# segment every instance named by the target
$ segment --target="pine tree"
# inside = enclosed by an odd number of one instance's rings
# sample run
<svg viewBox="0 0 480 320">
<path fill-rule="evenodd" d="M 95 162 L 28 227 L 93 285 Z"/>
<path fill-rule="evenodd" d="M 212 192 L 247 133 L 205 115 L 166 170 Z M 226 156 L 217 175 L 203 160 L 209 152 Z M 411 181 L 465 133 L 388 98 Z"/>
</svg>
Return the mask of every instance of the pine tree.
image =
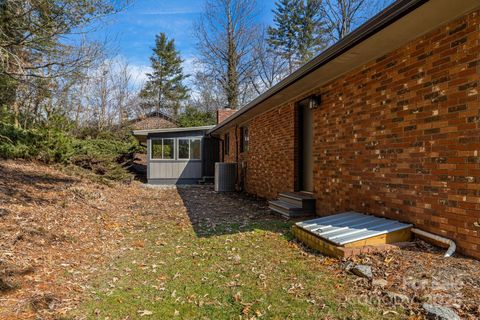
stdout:
<svg viewBox="0 0 480 320">
<path fill-rule="evenodd" d="M 287 61 L 289 73 L 292 73 L 296 66 L 298 48 L 297 40 L 296 38 L 299 32 L 298 27 L 300 18 L 298 9 L 302 0 L 282 0 L 275 3 L 276 7 L 273 11 L 274 15 L 274 27 L 268 27 L 268 40 L 269 44 L 277 54 Z"/>
<path fill-rule="evenodd" d="M 289 72 L 293 72 L 297 67 L 311 59 L 323 49 L 326 45 L 327 41 L 325 37 L 326 33 L 325 24 L 321 15 L 322 10 L 321 5 L 321 0 L 282 0 L 277 2 L 274 11 L 274 26 L 268 28 L 268 42 L 273 51 L 278 54 L 287 61 Z"/>
<path fill-rule="evenodd" d="M 155 40 L 155 46 L 153 49 L 153 54 L 150 59 L 153 72 L 147 74 L 148 80 L 140 93 L 140 95 L 146 107 L 151 110 L 153 109 L 157 111 L 168 110 L 176 117 L 182 102 L 188 98 L 188 89 L 183 83 L 187 76 L 183 72 L 182 63 L 183 61 L 175 47 L 174 40 L 169 40 L 164 33 L 160 33 Z"/>
<path fill-rule="evenodd" d="M 328 40 L 327 35 L 329 34 L 326 25 L 326 23 L 322 18 L 320 14 L 322 11 L 322 0 L 306 0 L 305 2 L 301 1 L 299 17 L 300 16 L 298 29 L 299 31 L 297 39 L 298 39 L 298 59 L 301 64 L 306 63 L 326 47 Z"/>
</svg>

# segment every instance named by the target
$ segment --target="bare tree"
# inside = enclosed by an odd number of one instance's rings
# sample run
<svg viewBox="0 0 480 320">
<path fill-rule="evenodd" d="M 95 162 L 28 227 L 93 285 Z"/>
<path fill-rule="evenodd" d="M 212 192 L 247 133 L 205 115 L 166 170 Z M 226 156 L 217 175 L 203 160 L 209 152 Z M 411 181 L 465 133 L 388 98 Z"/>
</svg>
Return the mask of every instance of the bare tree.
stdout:
<svg viewBox="0 0 480 320">
<path fill-rule="evenodd" d="M 94 125 L 98 130 L 102 130 L 113 125 L 122 125 L 135 111 L 137 90 L 133 84 L 132 72 L 128 63 L 122 59 L 115 58 L 111 59 L 106 59 L 97 69 L 89 71 L 88 78 L 77 85 L 81 89 L 77 92 L 83 96 L 77 100 L 76 110 L 72 110 L 75 114 L 75 118 L 79 124 L 91 126 Z"/>
<path fill-rule="evenodd" d="M 194 76 L 192 81 L 193 91 L 194 92 L 191 96 L 189 101 L 189 105 L 203 112 L 213 112 L 221 108 L 225 107 L 228 103 L 226 99 L 225 93 L 215 80 L 208 75 L 201 71 L 198 71 Z"/>
<path fill-rule="evenodd" d="M 114 95 L 114 107 L 116 110 L 118 123 L 121 127 L 131 112 L 131 105 L 134 93 L 134 90 L 132 86 L 132 74 L 130 70 L 128 62 L 121 60 L 114 65 L 114 72 L 111 73 L 111 81 L 113 85 Z"/>
<path fill-rule="evenodd" d="M 363 0 L 323 0 L 323 9 L 324 15 L 328 22 L 329 29 L 333 30 L 332 37 L 335 42 L 343 38 L 354 29 L 353 28 L 358 25 L 383 8 L 386 4 L 391 2 L 391 0 L 373 0 L 369 1 Z"/>
<path fill-rule="evenodd" d="M 217 81 L 225 93 L 226 99 L 229 107 L 236 108 L 239 104 L 240 87 L 248 82 L 255 64 L 253 59 L 254 43 L 258 33 L 258 28 L 255 20 L 256 0 L 206 0 L 204 12 L 195 29 L 198 42 L 198 47 L 201 54 L 201 61 L 206 68 L 205 73 Z"/>
<path fill-rule="evenodd" d="M 288 64 L 286 59 L 284 59 L 279 55 L 268 45 L 266 32 L 263 32 L 261 37 L 259 37 L 255 43 L 254 54 L 255 67 L 253 72 L 251 73 L 250 78 L 251 83 L 257 94 L 260 94 L 273 86 L 283 78 L 288 75 Z"/>
</svg>

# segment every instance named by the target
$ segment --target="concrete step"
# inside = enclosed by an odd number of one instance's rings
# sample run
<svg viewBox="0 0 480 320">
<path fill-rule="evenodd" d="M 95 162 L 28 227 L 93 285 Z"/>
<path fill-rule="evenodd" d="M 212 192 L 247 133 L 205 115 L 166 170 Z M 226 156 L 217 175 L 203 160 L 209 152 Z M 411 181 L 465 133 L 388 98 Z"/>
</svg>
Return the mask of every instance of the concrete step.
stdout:
<svg viewBox="0 0 480 320">
<path fill-rule="evenodd" d="M 312 196 L 312 195 L 301 192 L 280 192 L 278 200 L 285 202 L 287 202 L 298 207 L 301 207 L 305 213 L 310 214 L 314 214 L 315 212 L 315 200 Z"/>
<path fill-rule="evenodd" d="M 291 203 L 280 200 L 271 200 L 273 201 L 269 201 L 269 208 L 273 211 L 279 213 L 283 216 L 288 219 L 290 218 L 303 217 L 307 215 L 304 212 L 302 207 L 297 206 Z"/>
</svg>

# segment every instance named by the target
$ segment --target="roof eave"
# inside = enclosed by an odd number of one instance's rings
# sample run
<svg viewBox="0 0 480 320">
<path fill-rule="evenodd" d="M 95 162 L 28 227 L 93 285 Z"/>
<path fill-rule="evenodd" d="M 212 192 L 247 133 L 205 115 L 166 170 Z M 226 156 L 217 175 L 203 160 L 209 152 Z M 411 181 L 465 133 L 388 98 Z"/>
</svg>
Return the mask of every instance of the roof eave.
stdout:
<svg viewBox="0 0 480 320">
<path fill-rule="evenodd" d="M 208 132 L 210 134 L 214 134 L 219 130 L 227 125 L 233 120 L 246 113 L 256 106 L 284 89 L 296 81 L 302 78 L 335 58 L 369 37 L 388 26 L 430 0 L 400 0 L 395 2 L 373 17 L 365 23 L 342 39 L 311 60 L 268 90 L 256 98 L 248 104 L 227 118 Z"/>
<path fill-rule="evenodd" d="M 197 131 L 206 131 L 211 129 L 215 127 L 211 125 L 211 126 L 186 127 L 175 128 L 155 129 L 135 130 L 131 131 L 134 136 L 147 136 L 148 134 L 155 133 L 163 133 L 176 132 Z"/>
</svg>

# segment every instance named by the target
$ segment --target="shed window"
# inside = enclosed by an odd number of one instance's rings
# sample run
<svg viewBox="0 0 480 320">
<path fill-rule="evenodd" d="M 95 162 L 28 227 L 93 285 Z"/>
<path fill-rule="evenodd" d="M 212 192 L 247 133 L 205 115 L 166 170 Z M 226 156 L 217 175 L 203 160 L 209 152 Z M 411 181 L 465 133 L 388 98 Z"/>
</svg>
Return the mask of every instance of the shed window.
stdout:
<svg viewBox="0 0 480 320">
<path fill-rule="evenodd" d="M 151 159 L 174 159 L 174 139 L 152 139 L 151 142 Z"/>
<path fill-rule="evenodd" d="M 201 143 L 200 139 L 191 139 L 190 142 L 190 159 L 199 160 L 201 157 Z"/>
<path fill-rule="evenodd" d="M 229 155 L 230 143 L 230 137 L 229 133 L 226 133 L 224 137 L 224 153 L 225 155 Z"/>
<path fill-rule="evenodd" d="M 240 152 L 246 152 L 248 151 L 249 139 L 249 131 L 248 127 L 241 127 L 241 135 L 240 148 Z"/>
<path fill-rule="evenodd" d="M 179 138 L 178 141 L 178 154 L 177 158 L 180 160 L 200 160 L 201 158 L 201 140 L 198 138 Z"/>
<path fill-rule="evenodd" d="M 189 139 L 178 139 L 178 159 L 189 159 Z"/>
</svg>

